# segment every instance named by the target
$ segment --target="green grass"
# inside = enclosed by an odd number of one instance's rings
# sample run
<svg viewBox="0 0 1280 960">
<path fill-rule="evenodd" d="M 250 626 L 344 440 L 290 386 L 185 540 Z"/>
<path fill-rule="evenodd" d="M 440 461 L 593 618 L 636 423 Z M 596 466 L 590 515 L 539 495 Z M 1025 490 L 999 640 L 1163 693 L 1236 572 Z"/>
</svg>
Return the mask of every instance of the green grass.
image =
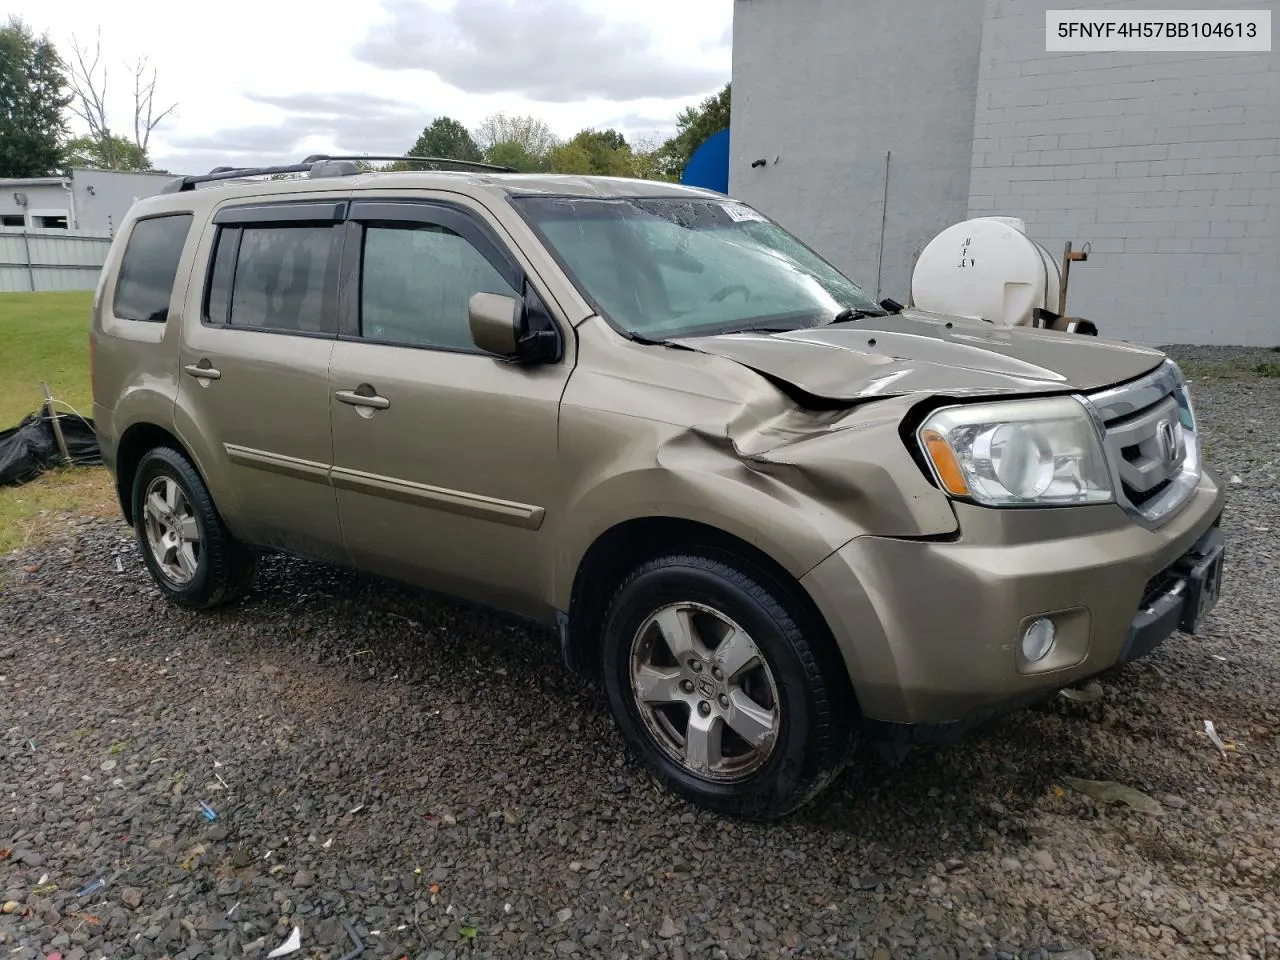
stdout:
<svg viewBox="0 0 1280 960">
<path fill-rule="evenodd" d="M 0 555 L 42 542 L 65 527 L 60 518 L 67 514 L 102 517 L 118 517 L 120 513 L 111 477 L 103 467 L 75 467 L 50 470 L 32 482 L 16 487 L 0 487 Z"/>
<path fill-rule="evenodd" d="M 92 292 L 0 293 L 0 430 L 14 425 L 27 414 L 37 411 L 43 402 L 40 381 L 47 381 L 54 397 L 70 404 L 86 416 L 92 416 L 88 361 L 88 341 Z"/>
<path fill-rule="evenodd" d="M 1250 359 L 1235 358 L 1223 360 L 1206 360 L 1190 359 L 1179 361 L 1179 366 L 1184 376 L 1191 380 L 1236 380 L 1266 378 L 1267 379 L 1280 378 L 1280 361 L 1266 360 L 1255 361 Z"/>
<path fill-rule="evenodd" d="M 39 381 L 47 381 L 55 398 L 66 402 L 86 416 L 92 416 L 88 358 L 88 337 L 92 292 L 0 293 L 0 430 L 16 425 L 23 417 L 38 410 L 44 401 Z M 47 538 L 60 528 L 60 514 L 115 516 L 119 514 L 109 476 L 103 468 L 62 468 L 50 471 L 28 485 L 0 488 L 0 555 Z"/>
</svg>

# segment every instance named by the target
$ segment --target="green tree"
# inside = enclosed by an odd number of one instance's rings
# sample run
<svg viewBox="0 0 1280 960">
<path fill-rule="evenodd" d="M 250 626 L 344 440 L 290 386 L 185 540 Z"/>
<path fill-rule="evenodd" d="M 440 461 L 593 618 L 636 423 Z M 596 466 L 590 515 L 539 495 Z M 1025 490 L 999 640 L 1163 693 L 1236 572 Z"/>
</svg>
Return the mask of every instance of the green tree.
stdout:
<svg viewBox="0 0 1280 960">
<path fill-rule="evenodd" d="M 514 141 L 500 141 L 487 148 L 484 152 L 484 160 L 489 163 L 512 168 L 520 172 L 540 172 L 546 168 L 546 157 L 533 157 L 522 144 Z"/>
<path fill-rule="evenodd" d="M 481 151 L 467 128 L 457 120 L 446 116 L 436 118 L 422 133 L 409 151 L 411 155 L 436 157 L 466 161 L 478 161 L 482 159 Z"/>
<path fill-rule="evenodd" d="M 555 148 L 549 153 L 547 161 L 547 168 L 549 172 L 561 174 L 590 175 L 597 173 L 592 154 L 578 142 L 570 141 Z"/>
<path fill-rule="evenodd" d="M 548 169 L 553 172 L 591 175 L 632 176 L 631 150 L 622 134 L 614 130 L 598 131 L 585 128 L 568 141 L 553 149 L 548 156 Z"/>
<path fill-rule="evenodd" d="M 71 139 L 65 146 L 67 167 L 83 167 L 97 169 L 111 169 L 133 171 L 148 171 L 152 169 L 151 162 L 145 153 L 129 138 L 112 135 L 112 143 L 109 149 L 105 148 L 102 140 L 89 136 L 82 136 Z"/>
<path fill-rule="evenodd" d="M 0 177 L 28 177 L 49 175 L 61 168 L 63 156 L 61 140 L 68 128 L 64 112 L 71 99 L 66 89 L 67 83 L 57 51 L 46 35 L 37 38 L 21 19 L 11 17 L 6 26 L 0 29 Z"/>
<path fill-rule="evenodd" d="M 533 116 L 513 116 L 502 113 L 496 113 L 486 118 L 475 131 L 474 139 L 488 162 L 515 167 L 521 171 L 546 169 L 549 153 L 559 145 L 559 141 L 546 122 Z"/>
<path fill-rule="evenodd" d="M 585 136 L 605 149 L 619 151 L 628 149 L 628 144 L 623 134 L 611 128 L 603 131 L 587 130 L 582 131 L 579 136 Z"/>
<path fill-rule="evenodd" d="M 632 143 L 630 149 L 629 175 L 641 179 L 664 181 L 678 181 L 678 176 L 668 171 L 668 157 L 662 151 L 663 144 L 653 139 L 641 138 Z"/>
<path fill-rule="evenodd" d="M 696 107 L 688 107 L 677 116 L 677 133 L 665 142 L 659 150 L 658 162 L 664 173 L 677 178 L 681 175 L 696 149 L 710 136 L 730 126 L 731 102 L 731 84 L 726 84 L 719 92 L 708 97 Z"/>
<path fill-rule="evenodd" d="M 604 131 L 584 130 L 576 135 L 571 142 L 581 146 L 591 158 L 594 174 L 610 176 L 632 176 L 631 149 L 623 135 L 615 130 L 609 129 Z"/>
</svg>

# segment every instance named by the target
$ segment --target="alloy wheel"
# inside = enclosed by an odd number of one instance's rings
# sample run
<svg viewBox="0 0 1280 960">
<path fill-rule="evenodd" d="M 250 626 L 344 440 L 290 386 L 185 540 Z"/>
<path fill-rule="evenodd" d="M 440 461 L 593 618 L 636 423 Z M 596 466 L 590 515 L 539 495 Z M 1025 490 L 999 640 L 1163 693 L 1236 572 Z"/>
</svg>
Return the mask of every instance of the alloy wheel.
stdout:
<svg viewBox="0 0 1280 960">
<path fill-rule="evenodd" d="M 168 580 L 179 587 L 189 583 L 195 576 L 199 565 L 201 541 L 199 528 L 192 505 L 182 487 L 171 477 L 163 475 L 154 478 L 148 485 L 143 500 L 145 530 L 148 547 L 159 569 Z"/>
<path fill-rule="evenodd" d="M 724 613 L 695 602 L 678 602 L 657 610 L 642 623 L 631 642 L 630 683 L 635 703 L 651 735 L 666 754 L 696 776 L 716 781 L 740 780 L 759 769 L 771 756 L 778 737 L 781 716 L 777 686 L 766 660 L 750 635 Z"/>
</svg>

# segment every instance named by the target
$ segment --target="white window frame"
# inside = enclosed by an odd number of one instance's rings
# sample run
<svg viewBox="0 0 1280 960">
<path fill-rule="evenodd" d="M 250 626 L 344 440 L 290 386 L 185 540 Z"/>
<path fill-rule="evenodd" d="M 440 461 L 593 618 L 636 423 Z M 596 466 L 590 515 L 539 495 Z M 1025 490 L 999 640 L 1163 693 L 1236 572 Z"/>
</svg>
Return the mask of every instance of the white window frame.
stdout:
<svg viewBox="0 0 1280 960">
<path fill-rule="evenodd" d="M 72 229 L 72 218 L 70 210 L 65 208 L 56 208 L 32 209 L 28 208 L 27 213 L 27 221 L 26 225 L 28 229 L 43 229 L 35 226 L 35 221 L 38 218 L 49 217 L 61 217 L 66 219 L 68 230 Z"/>
</svg>

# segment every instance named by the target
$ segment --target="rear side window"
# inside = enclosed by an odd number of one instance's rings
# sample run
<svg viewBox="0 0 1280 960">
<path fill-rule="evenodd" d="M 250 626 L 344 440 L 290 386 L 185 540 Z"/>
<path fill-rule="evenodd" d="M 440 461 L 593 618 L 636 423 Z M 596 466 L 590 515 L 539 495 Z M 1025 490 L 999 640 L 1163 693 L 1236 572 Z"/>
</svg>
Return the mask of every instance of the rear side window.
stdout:
<svg viewBox="0 0 1280 960">
<path fill-rule="evenodd" d="M 164 323 L 167 318 L 178 266 L 193 219 L 190 213 L 149 218 L 136 222 L 127 244 L 117 280 L 112 312 L 121 319 Z"/>
<path fill-rule="evenodd" d="M 338 264 L 340 227 L 329 225 L 250 225 L 221 227 L 217 238 L 206 305 L 208 323 L 273 331 L 332 335 L 337 316 L 330 308 Z"/>
</svg>

